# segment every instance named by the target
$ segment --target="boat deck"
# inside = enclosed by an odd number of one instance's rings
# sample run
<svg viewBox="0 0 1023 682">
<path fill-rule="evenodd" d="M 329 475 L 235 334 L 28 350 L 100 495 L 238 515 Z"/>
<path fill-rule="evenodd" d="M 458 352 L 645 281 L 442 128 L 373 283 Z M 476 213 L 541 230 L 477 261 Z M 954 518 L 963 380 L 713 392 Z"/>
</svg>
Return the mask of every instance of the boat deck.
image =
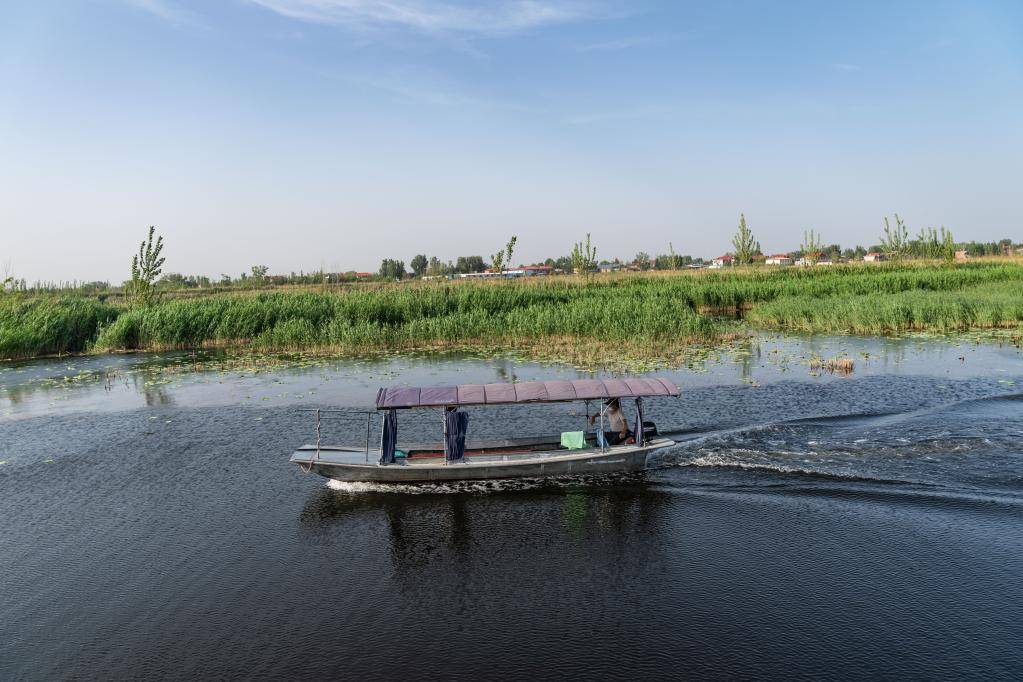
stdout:
<svg viewBox="0 0 1023 682">
<path fill-rule="evenodd" d="M 369 449 L 368 456 L 365 449 L 330 446 L 320 446 L 318 456 L 316 445 L 304 445 L 296 450 L 291 457 L 292 462 L 307 464 L 315 462 L 327 464 L 362 465 L 376 465 L 380 457 L 380 449 Z M 528 449 L 467 452 L 465 459 L 467 463 L 485 463 L 518 462 L 529 460 L 538 460 L 569 456 L 590 456 L 601 452 L 600 447 L 588 447 L 580 449 L 534 450 Z M 443 450 L 434 454 L 414 454 L 410 457 L 397 458 L 395 463 L 386 466 L 425 467 L 434 467 L 445 464 Z M 628 448 L 634 449 L 635 445 L 623 445 L 604 448 L 604 452 L 608 453 Z"/>
</svg>

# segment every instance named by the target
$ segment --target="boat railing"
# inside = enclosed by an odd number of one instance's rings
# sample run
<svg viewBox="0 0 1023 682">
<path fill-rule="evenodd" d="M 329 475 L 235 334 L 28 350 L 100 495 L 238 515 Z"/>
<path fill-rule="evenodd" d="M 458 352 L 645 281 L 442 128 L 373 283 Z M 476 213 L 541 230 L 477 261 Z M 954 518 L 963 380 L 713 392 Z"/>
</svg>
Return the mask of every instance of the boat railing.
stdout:
<svg viewBox="0 0 1023 682">
<path fill-rule="evenodd" d="M 361 420 L 364 415 L 366 422 L 365 454 L 367 463 L 369 459 L 369 449 L 372 426 L 372 416 L 377 413 L 373 411 L 359 411 L 313 408 L 299 408 L 299 411 L 311 412 L 315 414 L 316 449 L 315 454 L 315 459 L 320 460 L 322 420 L 327 419 L 339 421 L 348 421 Z"/>
</svg>

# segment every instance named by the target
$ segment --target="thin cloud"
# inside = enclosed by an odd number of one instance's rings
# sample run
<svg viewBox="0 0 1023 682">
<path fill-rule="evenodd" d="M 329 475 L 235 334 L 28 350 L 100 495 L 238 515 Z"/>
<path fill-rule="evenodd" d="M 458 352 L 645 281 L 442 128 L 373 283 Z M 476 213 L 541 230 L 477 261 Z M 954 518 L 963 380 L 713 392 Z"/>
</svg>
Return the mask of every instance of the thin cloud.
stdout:
<svg viewBox="0 0 1023 682">
<path fill-rule="evenodd" d="M 668 119 L 677 114 L 677 108 L 673 106 L 661 105 L 649 105 L 628 109 L 609 111 L 602 111 L 579 114 L 563 118 L 564 123 L 571 126 L 583 126 L 595 124 L 613 123 L 627 121 L 652 121 Z"/>
<path fill-rule="evenodd" d="M 441 82 L 427 74 L 406 70 L 402 70 L 389 73 L 367 74 L 334 74 L 334 76 L 357 87 L 370 88 L 414 102 L 431 106 L 462 109 L 469 108 L 481 110 L 508 110 L 523 113 L 535 113 L 530 109 L 511 102 L 477 97 L 461 91 L 450 84 Z"/>
<path fill-rule="evenodd" d="M 432 33 L 496 34 L 520 31 L 543 26 L 584 20 L 593 17 L 595 13 L 590 3 L 566 0 L 499 0 L 495 2 L 435 2 L 427 0 L 248 0 L 253 3 L 286 17 L 307 22 L 361 29 L 396 27 Z"/>
<path fill-rule="evenodd" d="M 835 69 L 842 71 L 849 72 L 859 71 L 860 67 L 856 65 L 848 63 L 837 63 L 833 65 Z"/>
<path fill-rule="evenodd" d="M 174 24 L 187 24 L 198 25 L 197 19 L 194 14 L 166 0 L 123 0 L 127 5 L 156 17 L 166 22 Z"/>
<path fill-rule="evenodd" d="M 678 40 L 679 36 L 635 36 L 593 43 L 578 45 L 575 49 L 580 52 L 609 51 L 614 51 L 625 50 L 637 47 L 650 46 L 662 44 Z"/>
</svg>

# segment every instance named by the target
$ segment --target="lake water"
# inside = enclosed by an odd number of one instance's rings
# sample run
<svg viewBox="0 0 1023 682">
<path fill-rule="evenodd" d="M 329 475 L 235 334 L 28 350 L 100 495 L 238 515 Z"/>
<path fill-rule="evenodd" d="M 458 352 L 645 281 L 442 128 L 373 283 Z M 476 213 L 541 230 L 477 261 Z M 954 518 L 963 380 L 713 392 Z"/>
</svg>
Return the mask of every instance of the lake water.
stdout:
<svg viewBox="0 0 1023 682">
<path fill-rule="evenodd" d="M 628 678 L 707 677 L 910 678 L 1023 678 L 1023 354 L 1013 345 L 946 340 L 767 337 L 669 373 L 684 389 L 680 400 L 648 400 L 647 415 L 681 441 L 644 475 L 579 480 L 412 487 L 331 484 L 288 463 L 291 449 L 314 438 L 308 407 L 352 408 L 352 421 L 329 423 L 324 441 L 363 444 L 367 409 L 379 385 L 521 380 L 583 376 L 572 368 L 460 357 L 250 362 L 199 354 L 94 357 L 0 364 L 0 679 L 95 678 L 293 677 L 490 679 L 531 677 Z M 581 428 L 579 405 L 472 410 L 471 434 L 538 434 Z M 401 414 L 399 440 L 437 437 L 437 414 Z M 857 364 L 849 377 L 811 371 L 809 357 L 850 356 Z"/>
</svg>

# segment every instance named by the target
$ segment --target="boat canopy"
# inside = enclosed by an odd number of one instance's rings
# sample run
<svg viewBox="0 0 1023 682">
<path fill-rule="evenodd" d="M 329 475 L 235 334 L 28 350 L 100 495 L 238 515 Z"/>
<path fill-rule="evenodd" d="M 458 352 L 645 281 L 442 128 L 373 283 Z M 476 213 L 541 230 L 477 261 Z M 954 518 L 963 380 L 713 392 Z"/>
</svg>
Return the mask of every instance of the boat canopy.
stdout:
<svg viewBox="0 0 1023 682">
<path fill-rule="evenodd" d="M 472 384 L 423 387 L 401 387 L 381 388 L 377 393 L 376 408 L 380 410 L 524 403 L 545 403 L 616 398 L 632 398 L 662 396 L 680 396 L 677 384 L 666 378 L 624 378 L 620 379 L 591 379 L 544 381 L 530 381 L 511 383 Z"/>
</svg>

